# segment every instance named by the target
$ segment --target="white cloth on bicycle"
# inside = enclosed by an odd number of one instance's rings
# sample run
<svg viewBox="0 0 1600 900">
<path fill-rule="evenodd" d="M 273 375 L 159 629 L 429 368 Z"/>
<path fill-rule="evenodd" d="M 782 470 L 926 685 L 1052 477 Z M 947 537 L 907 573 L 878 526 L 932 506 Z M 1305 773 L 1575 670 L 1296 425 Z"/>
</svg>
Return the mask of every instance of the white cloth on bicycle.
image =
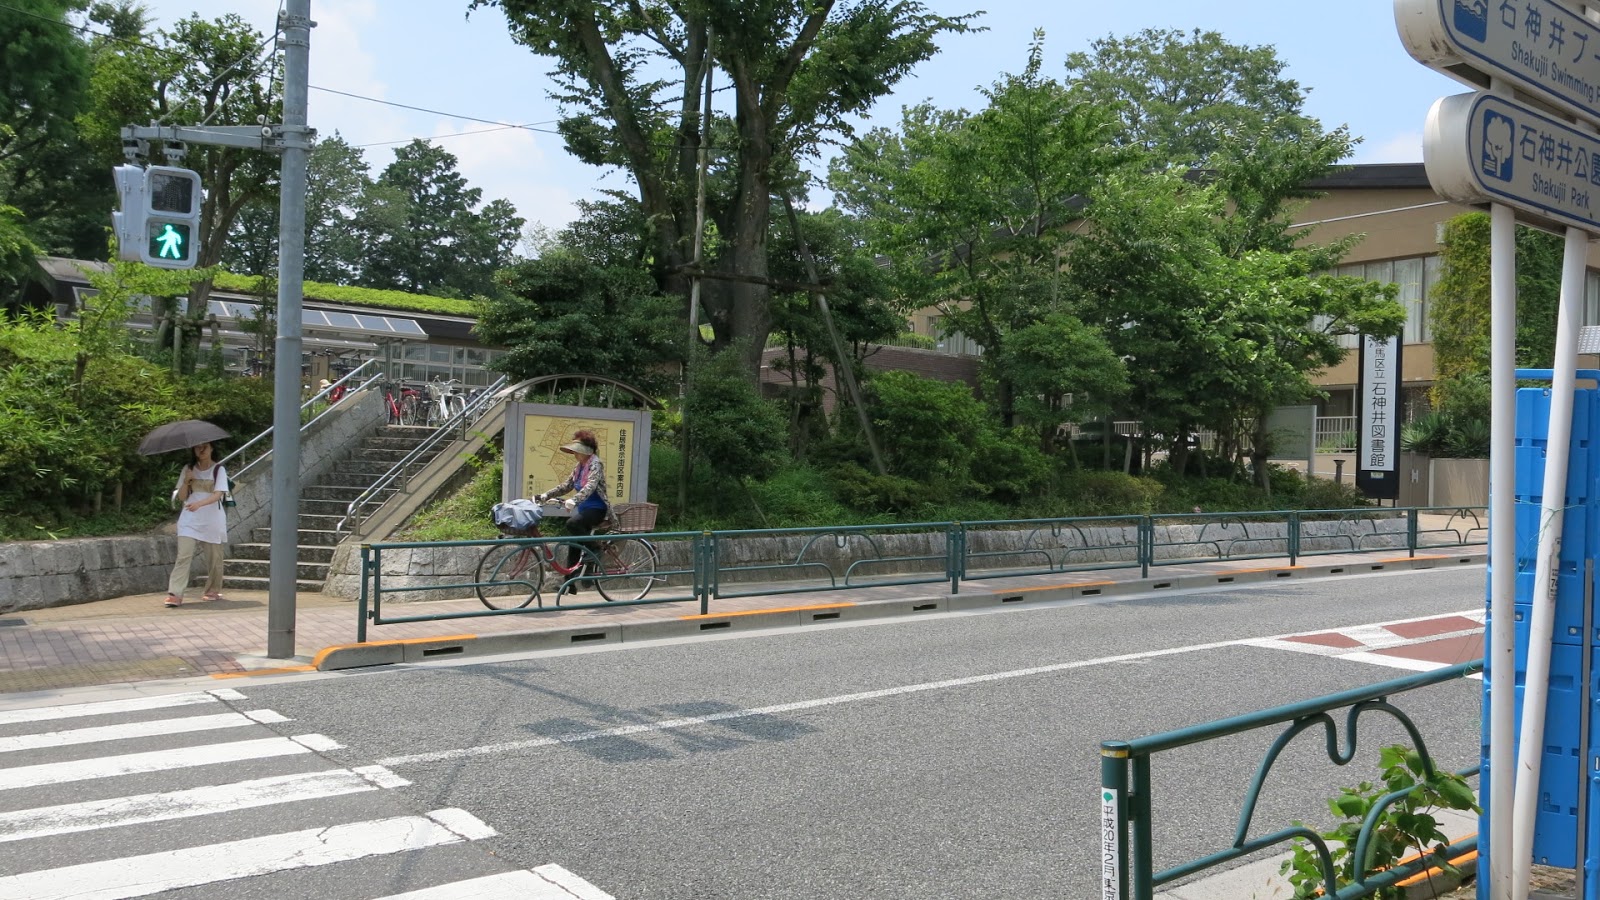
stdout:
<svg viewBox="0 0 1600 900">
<path fill-rule="evenodd" d="M 526 530 L 540 523 L 544 514 L 540 505 L 529 499 L 518 498 L 510 501 L 495 504 L 492 508 L 492 520 L 498 526 L 503 526 L 519 530 Z"/>
</svg>

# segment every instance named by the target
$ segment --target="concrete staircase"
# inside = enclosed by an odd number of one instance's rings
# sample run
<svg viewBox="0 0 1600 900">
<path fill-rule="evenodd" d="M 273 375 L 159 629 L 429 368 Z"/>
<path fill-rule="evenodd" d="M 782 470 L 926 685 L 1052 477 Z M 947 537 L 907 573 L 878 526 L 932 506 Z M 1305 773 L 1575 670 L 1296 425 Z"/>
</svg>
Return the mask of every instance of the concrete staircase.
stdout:
<svg viewBox="0 0 1600 900">
<path fill-rule="evenodd" d="M 334 531 L 346 513 L 349 503 L 362 494 L 433 432 L 433 428 L 389 425 L 381 427 L 348 458 L 335 464 L 333 470 L 312 484 L 303 486 L 299 512 L 297 550 L 297 590 L 310 592 L 321 591 L 336 546 L 344 535 Z M 271 528 L 256 528 L 251 535 L 254 542 L 230 545 L 225 567 L 224 587 L 247 590 L 268 590 Z M 422 469 L 431 459 L 436 450 L 408 465 L 409 472 Z M 384 495 L 395 492 L 392 487 Z"/>
</svg>

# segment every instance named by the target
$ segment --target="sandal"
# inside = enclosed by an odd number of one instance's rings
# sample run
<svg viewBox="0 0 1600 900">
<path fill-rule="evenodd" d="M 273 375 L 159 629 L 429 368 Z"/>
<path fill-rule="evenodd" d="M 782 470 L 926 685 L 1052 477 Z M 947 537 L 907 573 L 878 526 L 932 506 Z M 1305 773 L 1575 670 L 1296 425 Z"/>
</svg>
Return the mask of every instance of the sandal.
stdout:
<svg viewBox="0 0 1600 900">
<path fill-rule="evenodd" d="M 224 596 L 218 593 L 208 593 L 202 596 L 202 600 L 210 602 L 219 601 L 225 601 L 226 599 Z"/>
<path fill-rule="evenodd" d="M 182 602 L 182 598 L 176 595 L 168 594 L 163 605 L 168 608 L 175 608 L 181 606 Z"/>
</svg>

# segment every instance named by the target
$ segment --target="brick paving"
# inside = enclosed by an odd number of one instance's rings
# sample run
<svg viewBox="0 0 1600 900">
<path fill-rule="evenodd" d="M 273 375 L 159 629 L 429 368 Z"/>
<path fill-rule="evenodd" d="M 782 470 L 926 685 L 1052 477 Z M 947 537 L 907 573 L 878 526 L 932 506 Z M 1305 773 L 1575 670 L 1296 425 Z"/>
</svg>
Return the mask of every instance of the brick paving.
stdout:
<svg viewBox="0 0 1600 900">
<path fill-rule="evenodd" d="M 176 609 L 163 608 L 161 592 L 92 603 L 0 615 L 0 693 L 207 674 L 224 677 L 254 670 L 307 664 L 323 648 L 354 643 L 357 638 L 357 603 L 307 592 L 297 596 L 296 660 L 269 660 L 262 657 L 267 643 L 267 593 L 232 590 L 228 600 L 214 603 L 191 601 Z M 700 614 L 699 603 L 683 600 L 648 605 L 571 609 L 369 626 L 367 641 L 536 632 L 552 629 L 675 620 Z M 946 583 L 850 588 L 826 592 L 776 594 L 712 600 L 711 611 L 718 614 L 819 605 L 948 596 Z M 1142 580 L 1138 568 L 963 581 L 962 595 L 1031 594 L 1075 585 L 1126 584 Z M 1187 576 L 1253 572 L 1289 567 L 1287 560 L 1255 560 L 1245 563 L 1216 562 L 1166 566 L 1151 570 L 1151 586 L 1171 584 Z M 484 611 L 474 599 L 383 604 L 386 616 Z M 1316 557 L 1306 568 L 1364 571 L 1381 562 L 1402 563 L 1405 557 L 1369 553 Z M 1348 646 L 1347 636 L 1303 636 L 1302 641 Z M 1478 623 L 1458 619 L 1435 627 L 1447 632 Z M 1452 558 L 1483 556 L 1483 548 L 1468 548 Z M 598 600 L 597 594 L 585 594 L 579 599 Z M 1323 645 L 1322 652 L 1345 652 Z M 1456 644 L 1450 655 L 1465 652 Z"/>
</svg>

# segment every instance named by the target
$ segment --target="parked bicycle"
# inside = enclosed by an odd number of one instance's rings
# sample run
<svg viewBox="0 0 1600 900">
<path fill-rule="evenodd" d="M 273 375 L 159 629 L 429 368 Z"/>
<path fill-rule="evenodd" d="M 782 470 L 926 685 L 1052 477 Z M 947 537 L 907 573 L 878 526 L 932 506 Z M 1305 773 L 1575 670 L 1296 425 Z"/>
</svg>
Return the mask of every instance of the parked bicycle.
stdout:
<svg viewBox="0 0 1600 900">
<path fill-rule="evenodd" d="M 420 393 L 414 388 L 404 383 L 385 382 L 383 388 L 388 424 L 419 425 Z"/>
<path fill-rule="evenodd" d="M 543 606 L 542 593 L 547 576 L 561 579 L 555 593 L 555 605 L 570 602 L 581 582 L 591 582 L 606 602 L 643 600 L 655 583 L 658 554 L 653 544 L 641 537 L 617 537 L 600 541 L 494 545 L 485 552 L 477 568 L 476 590 L 481 602 L 490 609 L 524 608 L 536 600 Z M 656 513 L 656 504 L 617 504 L 618 525 L 611 533 L 623 534 L 653 530 Z M 509 538 L 543 538 L 538 520 L 523 530 L 500 525 L 501 534 Z M 565 563 L 569 558 L 576 561 L 570 566 Z"/>
<path fill-rule="evenodd" d="M 450 420 L 465 410 L 467 403 L 467 394 L 459 380 L 453 379 L 447 381 L 437 379 L 427 385 L 430 404 L 428 424 L 437 425 Z"/>
</svg>

